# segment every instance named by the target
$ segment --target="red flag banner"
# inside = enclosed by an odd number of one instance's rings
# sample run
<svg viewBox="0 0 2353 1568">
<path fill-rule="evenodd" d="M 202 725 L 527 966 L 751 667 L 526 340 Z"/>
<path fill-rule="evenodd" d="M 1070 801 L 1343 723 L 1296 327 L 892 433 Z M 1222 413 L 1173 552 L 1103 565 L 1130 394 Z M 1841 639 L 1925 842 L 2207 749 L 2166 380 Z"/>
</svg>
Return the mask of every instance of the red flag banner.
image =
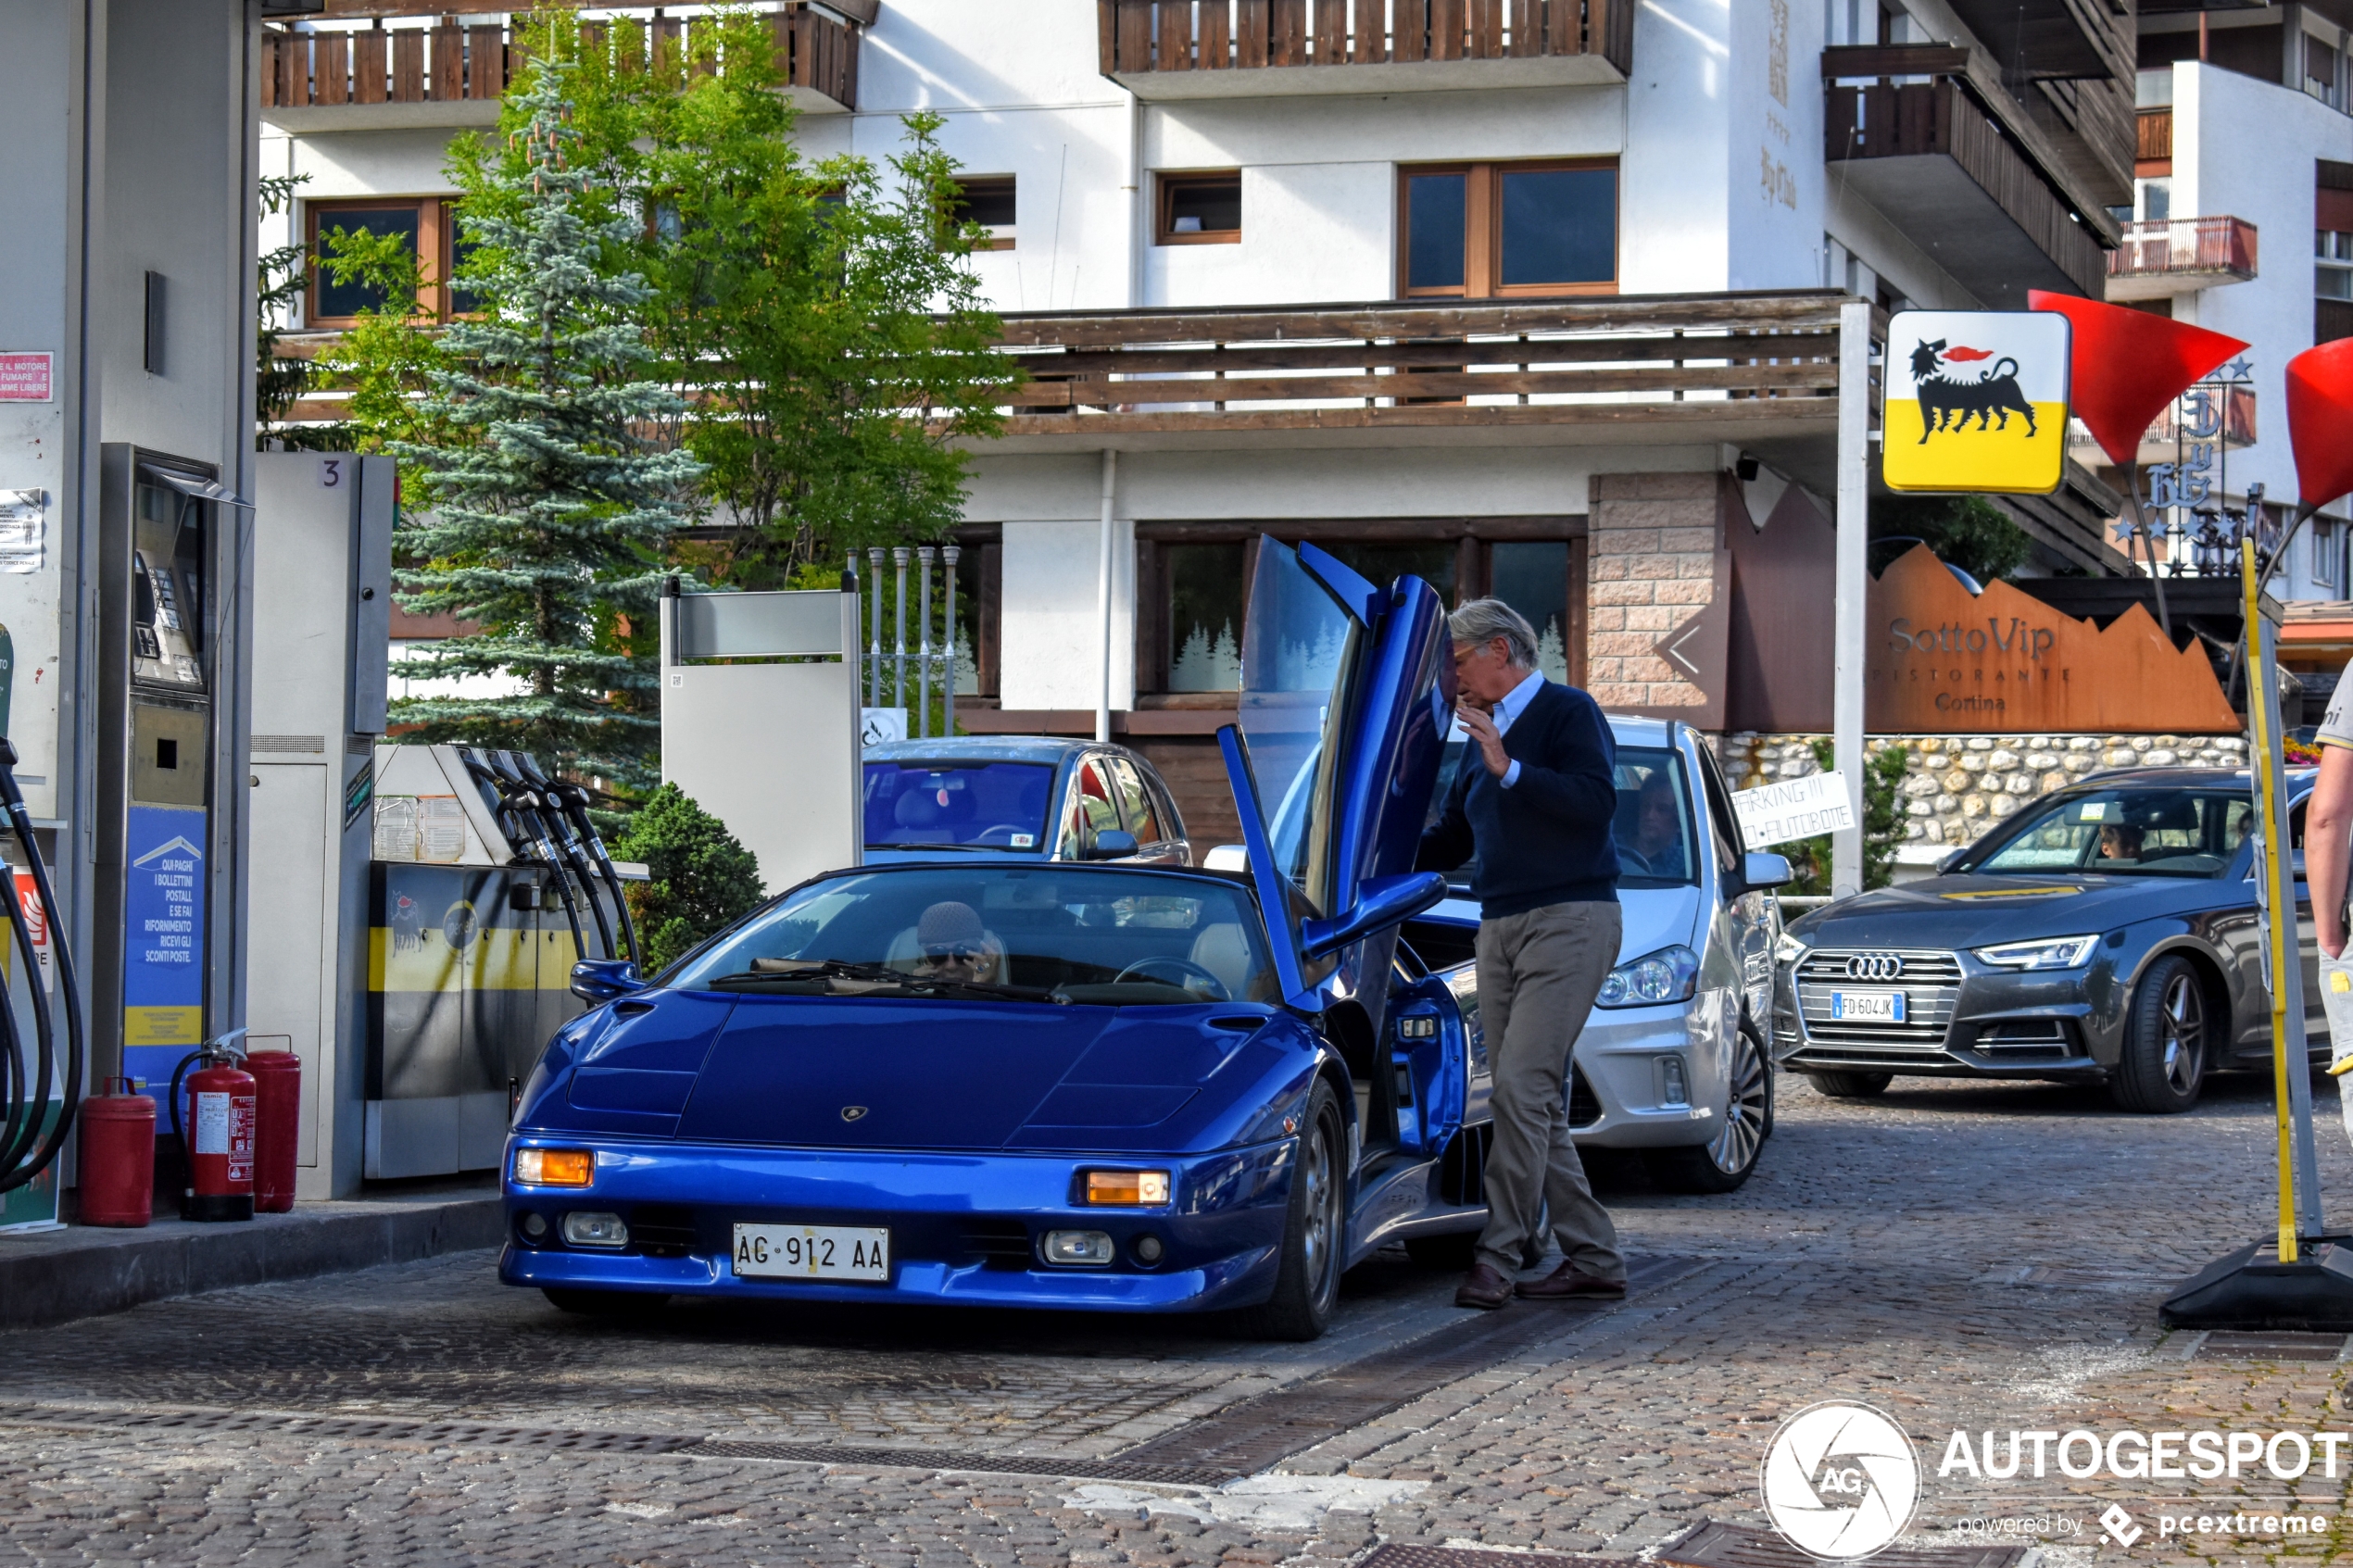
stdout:
<svg viewBox="0 0 2353 1568">
<path fill-rule="evenodd" d="M 2135 459 L 2142 436 L 2168 405 L 2213 369 L 2250 345 L 2246 342 L 2146 312 L 2035 289 L 2028 294 L 2030 308 L 2065 314 L 2073 325 L 2071 390 L 2072 408 L 2113 463 L 2122 466 Z"/>
</svg>

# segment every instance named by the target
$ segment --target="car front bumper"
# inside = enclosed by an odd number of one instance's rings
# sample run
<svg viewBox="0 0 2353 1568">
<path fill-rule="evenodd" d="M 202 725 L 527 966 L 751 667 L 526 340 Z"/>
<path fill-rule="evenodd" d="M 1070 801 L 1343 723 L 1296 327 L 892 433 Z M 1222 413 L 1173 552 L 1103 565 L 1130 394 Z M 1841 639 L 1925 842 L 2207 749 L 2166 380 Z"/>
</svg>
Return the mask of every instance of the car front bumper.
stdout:
<svg viewBox="0 0 2353 1568">
<path fill-rule="evenodd" d="M 503 1189 L 508 1231 L 499 1276 L 510 1286 L 661 1293 L 748 1299 L 856 1301 L 1142 1311 L 1203 1311 L 1252 1305 L 1271 1294 L 1278 1264 L 1296 1139 L 1178 1159 L 850 1151 L 639 1143 L 520 1134 L 510 1142 Z M 736 1223 L 887 1227 L 891 1236 L 888 1282 L 738 1277 L 730 1260 Z M 1088 1208 L 1073 1203 L 1082 1170 L 1168 1169 L 1174 1199 L 1161 1208 Z M 514 1148 L 595 1148 L 594 1180 L 586 1189 L 521 1185 L 512 1179 Z M 1116 1261 L 1101 1267 L 1048 1266 L 1038 1247 L 1051 1230 L 1100 1230 L 1114 1238 Z M 573 1247 L 560 1240 L 565 1212 L 619 1213 L 631 1229 L 628 1245 L 619 1249 Z M 1138 1259 L 1135 1244 L 1148 1235 L 1160 1240 L 1163 1255 L 1150 1265 Z M 531 1238 L 523 1224 L 535 1213 L 546 1223 L 542 1239 Z"/>
<path fill-rule="evenodd" d="M 2032 972 L 1991 968 L 1966 954 L 1941 949 L 1869 949 L 1874 958 L 1901 955 L 1906 973 L 1892 980 L 1841 980 L 1832 972 L 1837 964 L 1866 950 L 1823 947 L 1776 969 L 1772 1052 L 1777 1065 L 1791 1070 L 2029 1079 L 2106 1074 L 2116 1058 L 2111 1009 L 2101 1005 L 2114 976 L 2105 958 L 2078 970 Z M 1830 995 L 1843 986 L 1870 990 L 1901 989 L 1906 997 L 1909 1022 L 1901 1026 L 1835 1022 L 1830 1015 Z"/>
<path fill-rule="evenodd" d="M 1722 997 L 1705 990 L 1691 1002 L 1639 1008 L 1593 1010 L 1576 1044 L 1569 1107 L 1571 1137 L 1580 1146 L 1617 1148 L 1688 1147 L 1707 1144 L 1719 1133 L 1727 1090 L 1720 1055 L 1730 1042 L 1722 1038 Z M 1669 1097 L 1666 1062 L 1680 1060 L 1686 1095 L 1680 1101 Z"/>
</svg>

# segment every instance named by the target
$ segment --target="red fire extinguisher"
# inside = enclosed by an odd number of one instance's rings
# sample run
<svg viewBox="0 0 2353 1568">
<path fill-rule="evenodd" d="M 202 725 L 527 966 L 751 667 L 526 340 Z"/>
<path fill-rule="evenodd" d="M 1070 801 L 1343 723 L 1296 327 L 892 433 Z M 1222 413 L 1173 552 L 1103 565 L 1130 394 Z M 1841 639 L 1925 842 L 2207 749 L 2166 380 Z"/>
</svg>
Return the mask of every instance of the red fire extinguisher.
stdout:
<svg viewBox="0 0 2353 1568">
<path fill-rule="evenodd" d="M 224 1037 L 183 1058 L 174 1074 L 170 1096 L 172 1121 L 185 1154 L 189 1180 L 182 1199 L 183 1217 L 193 1221 L 247 1221 L 253 1218 L 256 1079 L 238 1065 L 242 1059 Z M 191 1127 L 182 1120 L 182 1073 L 194 1062 L 198 1070 L 186 1074 L 185 1083 Z"/>
<path fill-rule="evenodd" d="M 298 1148 L 298 1121 L 301 1078 L 301 1059 L 290 1048 L 249 1051 L 242 1066 L 255 1079 L 254 1164 L 254 1206 L 256 1212 L 285 1212 L 293 1208 Z"/>
</svg>

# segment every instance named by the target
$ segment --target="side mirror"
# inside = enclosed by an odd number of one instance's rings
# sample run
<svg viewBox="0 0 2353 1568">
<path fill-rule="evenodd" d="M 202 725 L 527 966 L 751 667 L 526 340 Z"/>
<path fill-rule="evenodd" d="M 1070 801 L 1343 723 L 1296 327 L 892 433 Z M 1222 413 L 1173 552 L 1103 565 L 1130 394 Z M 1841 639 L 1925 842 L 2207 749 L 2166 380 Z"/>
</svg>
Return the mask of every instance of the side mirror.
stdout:
<svg viewBox="0 0 2353 1568">
<path fill-rule="evenodd" d="M 1936 874 L 1940 875 L 1951 873 L 1964 858 L 1967 852 L 1966 847 L 1953 851 L 1938 862 L 1935 869 Z"/>
<path fill-rule="evenodd" d="M 571 971 L 571 993 L 594 1006 L 642 991 L 648 987 L 648 982 L 637 971 L 633 961 L 624 960 L 588 960 L 576 962 Z"/>
<path fill-rule="evenodd" d="M 1239 845 L 1219 845 L 1209 849 L 1202 863 L 1204 870 L 1246 874 L 1250 870 L 1247 847 Z"/>
<path fill-rule="evenodd" d="M 1357 940 L 1411 918 L 1444 899 L 1448 890 L 1443 876 L 1431 871 L 1369 879 L 1360 886 L 1356 902 L 1347 912 L 1331 919 L 1309 919 L 1301 923 L 1301 938 L 1303 955 L 1310 960 L 1322 958 Z"/>
<path fill-rule="evenodd" d="M 1795 880 L 1790 862 L 1780 854 L 1761 851 L 1745 853 L 1743 865 L 1743 882 L 1746 889 L 1758 890 L 1779 887 Z"/>
<path fill-rule="evenodd" d="M 1089 860 L 1115 859 L 1134 856 L 1139 852 L 1139 844 L 1133 834 L 1121 830 L 1104 830 L 1096 834 L 1092 845 L 1086 852 L 1083 858 Z"/>
</svg>

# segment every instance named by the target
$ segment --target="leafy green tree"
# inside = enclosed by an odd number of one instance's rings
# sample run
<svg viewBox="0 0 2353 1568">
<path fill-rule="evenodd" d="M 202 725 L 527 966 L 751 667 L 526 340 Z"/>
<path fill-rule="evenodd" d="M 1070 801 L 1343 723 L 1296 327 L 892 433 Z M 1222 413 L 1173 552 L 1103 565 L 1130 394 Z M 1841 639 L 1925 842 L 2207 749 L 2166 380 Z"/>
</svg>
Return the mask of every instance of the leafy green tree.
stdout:
<svg viewBox="0 0 2353 1568">
<path fill-rule="evenodd" d="M 755 856 L 677 785 L 662 784 L 635 812 L 624 834 L 610 846 L 615 859 L 641 862 L 648 868 L 649 881 L 627 884 L 626 895 L 644 946 L 643 972 L 650 974 L 664 969 L 701 940 L 758 906 L 766 896 Z"/>
<path fill-rule="evenodd" d="M 1880 570 L 1909 546 L 1896 541 L 1915 539 L 1927 544 L 1936 556 L 1983 583 L 2007 579 L 2027 563 L 2032 554 L 2032 541 L 2005 510 L 1981 495 L 1896 496 L 1873 496 L 1869 506 L 1869 534 L 1874 543 L 1872 564 Z"/>
<path fill-rule="evenodd" d="M 636 320 L 653 292 L 627 265 L 636 232 L 578 156 L 583 139 L 570 123 L 570 61 L 540 55 L 501 107 L 500 143 L 472 137 L 453 152 L 451 172 L 463 192 L 462 232 L 475 245 L 457 279 L 483 303 L 480 316 L 453 321 L 425 372 L 431 390 L 416 409 L 444 438 L 390 444 L 424 479 L 419 506 L 404 513 L 396 545 L 413 564 L 398 572 L 403 605 L 417 613 L 448 612 L 479 627 L 396 668 L 409 678 L 489 677 L 524 688 L 509 696 L 433 696 L 396 702 L 392 716 L 420 738 L 525 748 L 562 773 L 633 792 L 651 788 L 658 728 L 650 659 L 623 642 L 620 618 L 650 610 L 684 494 L 702 471 L 687 453 L 660 449 L 644 432 L 678 412 L 680 398 L 660 383 L 634 376 L 650 359 Z"/>
<path fill-rule="evenodd" d="M 258 257 L 257 283 L 256 403 L 258 438 L 283 438 L 290 433 L 273 428 L 283 423 L 311 380 L 312 365 L 308 358 L 279 354 L 281 322 L 304 293 L 308 274 L 308 246 L 298 242 L 264 252 Z M 262 177 L 258 182 L 261 217 L 269 218 L 287 209 L 307 175 Z"/>
</svg>

